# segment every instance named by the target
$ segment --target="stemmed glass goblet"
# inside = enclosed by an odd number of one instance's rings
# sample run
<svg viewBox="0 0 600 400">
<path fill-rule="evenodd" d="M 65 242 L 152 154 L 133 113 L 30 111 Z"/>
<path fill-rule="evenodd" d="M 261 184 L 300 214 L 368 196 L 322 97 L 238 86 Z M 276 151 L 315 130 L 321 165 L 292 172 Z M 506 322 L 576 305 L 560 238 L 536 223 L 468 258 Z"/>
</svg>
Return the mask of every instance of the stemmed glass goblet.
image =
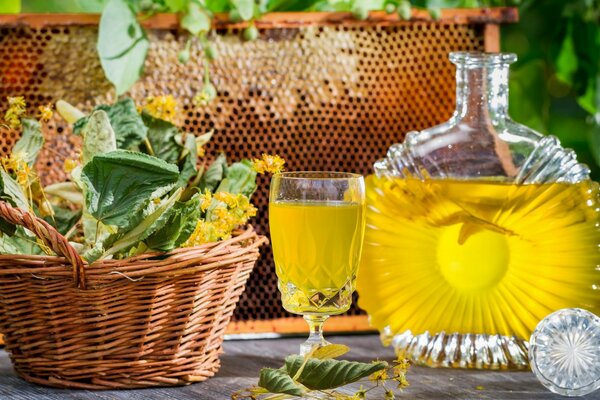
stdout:
<svg viewBox="0 0 600 400">
<path fill-rule="evenodd" d="M 355 174 L 336 172 L 284 172 L 273 176 L 271 182 L 269 209 L 270 230 L 279 288 L 282 296 L 283 307 L 289 312 L 302 315 L 309 325 L 310 333 L 308 340 L 301 345 L 300 353 L 305 354 L 315 347 L 326 345 L 322 332 L 324 322 L 331 315 L 341 314 L 348 310 L 351 304 L 362 247 L 365 223 L 365 191 L 363 177 Z"/>
</svg>

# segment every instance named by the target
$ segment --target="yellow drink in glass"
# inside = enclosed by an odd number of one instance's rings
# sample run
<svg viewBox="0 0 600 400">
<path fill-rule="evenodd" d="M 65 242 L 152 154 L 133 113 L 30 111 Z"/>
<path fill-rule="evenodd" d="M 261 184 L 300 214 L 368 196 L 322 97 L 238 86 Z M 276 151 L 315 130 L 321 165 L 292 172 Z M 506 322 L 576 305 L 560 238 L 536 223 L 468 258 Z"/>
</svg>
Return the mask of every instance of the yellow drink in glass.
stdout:
<svg viewBox="0 0 600 400">
<path fill-rule="evenodd" d="M 315 348 L 328 345 L 323 336 L 323 326 L 328 316 L 345 312 L 350 307 L 360 258 L 365 227 L 365 189 L 363 176 L 341 172 L 284 172 L 272 176 L 269 205 L 269 216 L 272 244 L 278 282 L 284 308 L 290 312 L 302 315 L 307 322 L 310 331 L 308 339 L 300 347 L 300 354 L 306 354 Z"/>
<path fill-rule="evenodd" d="M 269 209 L 271 236 L 280 290 L 282 294 L 284 308 L 293 313 L 303 314 L 312 313 L 332 315 L 344 312 L 349 309 L 360 257 L 364 230 L 364 212 L 362 204 L 331 201 L 281 201 L 271 203 Z"/>
</svg>

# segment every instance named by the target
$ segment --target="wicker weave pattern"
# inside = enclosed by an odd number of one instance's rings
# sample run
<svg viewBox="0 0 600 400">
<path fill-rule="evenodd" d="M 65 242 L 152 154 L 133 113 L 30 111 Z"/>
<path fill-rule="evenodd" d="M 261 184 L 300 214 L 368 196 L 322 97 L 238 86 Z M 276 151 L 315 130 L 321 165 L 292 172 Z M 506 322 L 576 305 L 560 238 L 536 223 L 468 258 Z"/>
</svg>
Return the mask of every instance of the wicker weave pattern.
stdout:
<svg viewBox="0 0 600 400">
<path fill-rule="evenodd" d="M 123 260 L 110 260 L 83 266 L 78 255 L 59 233 L 43 221 L 0 201 L 0 216 L 13 223 L 27 226 L 58 254 L 68 256 L 0 255 L 0 329 L 5 335 L 16 372 L 25 379 L 35 383 L 59 387 L 94 389 L 181 385 L 207 379 L 218 370 L 223 334 L 258 255 L 258 248 L 267 241 L 250 228 L 228 240 L 192 248 L 177 249 L 165 255 L 156 253 Z"/>
</svg>

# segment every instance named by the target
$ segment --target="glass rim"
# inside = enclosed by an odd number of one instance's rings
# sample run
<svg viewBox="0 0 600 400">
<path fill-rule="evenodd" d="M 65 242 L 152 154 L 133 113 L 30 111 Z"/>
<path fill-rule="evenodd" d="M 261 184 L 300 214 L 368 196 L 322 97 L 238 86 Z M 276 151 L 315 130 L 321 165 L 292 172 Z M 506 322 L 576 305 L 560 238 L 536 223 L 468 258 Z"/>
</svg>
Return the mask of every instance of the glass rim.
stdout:
<svg viewBox="0 0 600 400">
<path fill-rule="evenodd" d="M 330 171 L 286 171 L 273 174 L 272 178 L 277 178 L 305 180 L 340 180 L 355 179 L 364 178 L 363 175 L 355 173 L 348 172 Z"/>
<path fill-rule="evenodd" d="M 450 52 L 449 57 L 451 62 L 458 65 L 479 66 L 506 64 L 514 63 L 517 59 L 517 55 L 515 53 L 501 52 L 479 52 L 457 51 L 455 52 Z"/>
</svg>

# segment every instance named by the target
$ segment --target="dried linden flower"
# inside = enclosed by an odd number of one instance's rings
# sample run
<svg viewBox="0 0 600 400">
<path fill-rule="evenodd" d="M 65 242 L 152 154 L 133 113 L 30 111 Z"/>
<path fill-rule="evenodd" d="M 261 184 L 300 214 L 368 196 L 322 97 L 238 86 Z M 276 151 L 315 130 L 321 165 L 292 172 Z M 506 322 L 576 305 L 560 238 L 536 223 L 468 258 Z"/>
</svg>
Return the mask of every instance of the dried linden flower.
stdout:
<svg viewBox="0 0 600 400">
<path fill-rule="evenodd" d="M 66 158 L 64 162 L 64 164 L 63 168 L 65 172 L 70 173 L 80 164 L 77 161 L 70 158 Z"/>
<path fill-rule="evenodd" d="M 277 155 L 270 155 L 263 153 L 260 159 L 253 159 L 253 168 L 257 173 L 261 174 L 270 173 L 275 174 L 283 171 L 284 169 L 285 160 Z"/>
<path fill-rule="evenodd" d="M 165 120 L 173 123 L 175 117 L 177 112 L 177 102 L 172 95 L 165 95 L 161 96 L 150 96 L 146 98 L 146 103 L 141 109 L 150 115 L 155 118 Z"/>
<path fill-rule="evenodd" d="M 10 128 L 15 129 L 21 126 L 21 117 L 25 114 L 26 108 L 26 104 L 24 99 L 21 95 L 16 97 L 7 97 L 7 99 L 9 106 L 3 118 Z"/>
<path fill-rule="evenodd" d="M 201 211 L 205 212 L 209 207 L 211 205 L 212 199 L 212 193 L 208 190 L 206 190 L 200 197 L 201 201 L 200 205 Z"/>
<path fill-rule="evenodd" d="M 384 368 L 383 370 L 378 371 L 369 376 L 369 380 L 373 381 L 374 382 L 383 382 L 387 380 L 388 378 L 387 372 Z"/>
<path fill-rule="evenodd" d="M 30 167 L 25 160 L 27 158 L 27 154 L 23 152 L 12 153 L 9 157 L 4 157 L 0 159 L 0 162 L 4 170 L 8 173 L 15 174 L 17 183 L 22 187 L 25 188 L 29 186 L 29 178 L 31 171 Z"/>
<path fill-rule="evenodd" d="M 247 223 L 248 219 L 256 215 L 257 209 L 250 202 L 248 197 L 242 194 L 234 194 L 226 192 L 218 192 L 212 195 L 210 191 L 206 191 L 201 196 L 201 201 L 200 208 L 204 213 L 213 203 L 213 199 L 218 202 L 211 212 L 210 221 L 204 220 L 198 221 L 195 229 L 183 246 L 185 247 L 201 245 L 201 244 L 230 238 L 234 229 Z"/>
<path fill-rule="evenodd" d="M 52 104 L 46 104 L 48 105 L 39 106 L 38 109 L 38 119 L 42 122 L 47 122 L 52 118 L 53 114 L 52 108 Z"/>
</svg>

